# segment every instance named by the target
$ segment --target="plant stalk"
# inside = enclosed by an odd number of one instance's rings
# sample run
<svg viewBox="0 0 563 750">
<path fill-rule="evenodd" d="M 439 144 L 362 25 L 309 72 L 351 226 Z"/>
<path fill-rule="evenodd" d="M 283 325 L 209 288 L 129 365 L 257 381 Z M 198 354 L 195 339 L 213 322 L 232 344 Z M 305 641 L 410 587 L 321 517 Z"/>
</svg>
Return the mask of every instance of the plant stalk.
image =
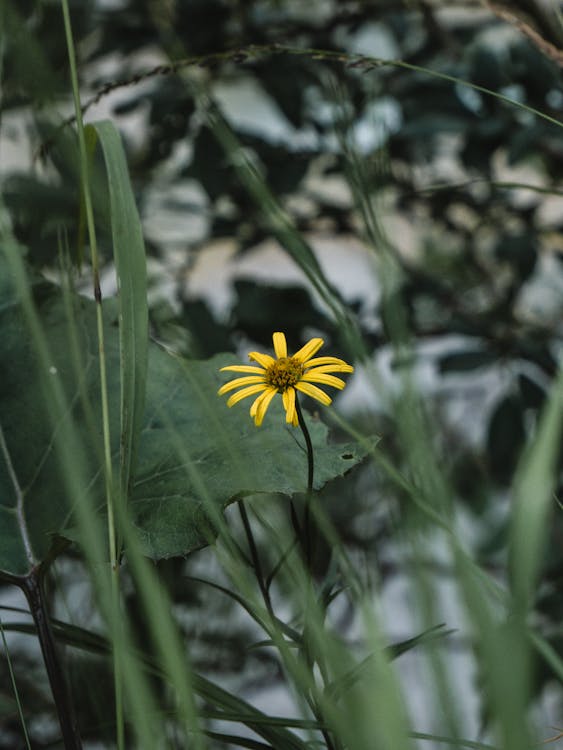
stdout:
<svg viewBox="0 0 563 750">
<path fill-rule="evenodd" d="M 264 602 L 269 613 L 274 617 L 274 614 L 271 600 L 269 590 L 266 584 L 258 551 L 244 502 L 242 499 L 238 503 L 239 512 L 245 532 L 254 571 Z"/>
<path fill-rule="evenodd" d="M 49 615 L 46 604 L 43 583 L 44 574 L 41 567 L 36 567 L 26 576 L 21 578 L 19 584 L 25 594 L 36 629 L 60 725 L 65 750 L 82 750 L 82 743 L 66 680 L 52 630 Z"/>
<path fill-rule="evenodd" d="M 313 558 L 313 538 L 311 528 L 310 508 L 314 477 L 314 456 L 312 443 L 309 431 L 306 425 L 301 407 L 296 394 L 295 403 L 299 426 L 304 436 L 307 452 L 308 469 L 307 482 L 307 493 L 305 503 L 303 522 L 303 540 L 306 564 L 310 569 Z"/>
<path fill-rule="evenodd" d="M 298 422 L 305 440 L 307 452 L 308 468 L 307 491 L 309 496 L 313 490 L 314 470 L 314 456 L 311 438 L 303 416 L 302 411 L 297 394 L 295 400 L 295 405 L 298 418 Z"/>
<path fill-rule="evenodd" d="M 120 600 L 119 589 L 119 570 L 120 544 L 118 540 L 115 522 L 115 506 L 116 498 L 113 482 L 108 390 L 105 351 L 105 339 L 102 310 L 102 294 L 100 286 L 100 266 L 97 243 L 88 165 L 89 161 L 84 130 L 74 42 L 68 0 L 60 0 L 62 10 L 75 112 L 80 161 L 80 183 L 82 188 L 90 248 L 96 306 L 96 315 L 99 357 L 100 391 L 104 455 L 104 469 L 107 512 L 109 553 L 111 569 L 111 582 L 113 613 L 117 628 L 120 622 L 119 613 Z M 116 719 L 116 740 L 118 750 L 124 750 L 125 744 L 123 696 L 123 678 L 120 661 L 114 647 L 114 680 Z"/>
<path fill-rule="evenodd" d="M 303 521 L 303 540 L 305 555 L 305 560 L 308 568 L 310 571 L 314 557 L 314 535 L 311 526 L 311 503 L 313 491 L 314 473 L 314 455 L 312 442 L 297 395 L 296 394 L 295 405 L 298 418 L 298 422 L 304 437 L 307 451 L 308 470 L 307 479 L 307 490 Z M 321 733 L 325 741 L 327 750 L 335 750 L 335 745 L 332 740 L 331 733 L 324 728 Z M 322 712 L 313 699 L 307 700 L 315 717 L 322 717 Z M 324 679 L 325 675 L 324 665 L 319 659 L 318 653 L 316 660 Z M 303 633 L 303 640 L 307 643 L 307 626 Z M 313 666 L 314 660 L 310 666 Z"/>
</svg>

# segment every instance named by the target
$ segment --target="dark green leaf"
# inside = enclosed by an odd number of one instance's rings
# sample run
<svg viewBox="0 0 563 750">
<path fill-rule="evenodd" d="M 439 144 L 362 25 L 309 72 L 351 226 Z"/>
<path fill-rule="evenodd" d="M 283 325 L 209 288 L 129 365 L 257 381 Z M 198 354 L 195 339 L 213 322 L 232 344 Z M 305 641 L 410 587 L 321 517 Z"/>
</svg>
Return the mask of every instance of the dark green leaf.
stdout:
<svg viewBox="0 0 563 750">
<path fill-rule="evenodd" d="M 525 435 L 522 407 L 520 399 L 512 394 L 508 394 L 499 402 L 494 410 L 490 420 L 487 438 L 487 455 L 490 472 L 495 480 L 501 484 L 509 482 L 515 469 L 524 443 Z"/>
<path fill-rule="evenodd" d="M 443 374 L 455 372 L 465 372 L 489 366 L 496 361 L 496 354 L 482 349 L 467 350 L 444 355 L 439 360 L 439 371 Z"/>
</svg>

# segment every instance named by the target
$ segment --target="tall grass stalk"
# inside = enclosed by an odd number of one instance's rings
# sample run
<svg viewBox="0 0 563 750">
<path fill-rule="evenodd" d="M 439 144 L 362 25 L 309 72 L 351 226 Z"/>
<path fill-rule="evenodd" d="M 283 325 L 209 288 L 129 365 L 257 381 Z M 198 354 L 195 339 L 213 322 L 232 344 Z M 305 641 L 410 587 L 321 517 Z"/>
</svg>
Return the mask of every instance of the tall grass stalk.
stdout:
<svg viewBox="0 0 563 750">
<path fill-rule="evenodd" d="M 118 615 L 120 608 L 119 577 L 119 559 L 115 522 L 115 493 L 113 477 L 112 454 L 105 355 L 104 331 L 100 282 L 100 269 L 91 193 L 90 188 L 89 163 L 83 123 L 73 35 L 68 4 L 68 0 L 61 0 L 63 18 L 76 120 L 79 149 L 81 192 L 84 202 L 91 257 L 96 308 L 99 349 L 99 365 L 104 457 L 104 465 L 110 564 L 111 570 L 112 604 L 116 614 L 114 621 L 118 628 L 121 619 Z M 125 744 L 121 659 L 116 654 L 115 659 L 114 678 L 117 738 L 117 750 L 124 750 Z"/>
</svg>

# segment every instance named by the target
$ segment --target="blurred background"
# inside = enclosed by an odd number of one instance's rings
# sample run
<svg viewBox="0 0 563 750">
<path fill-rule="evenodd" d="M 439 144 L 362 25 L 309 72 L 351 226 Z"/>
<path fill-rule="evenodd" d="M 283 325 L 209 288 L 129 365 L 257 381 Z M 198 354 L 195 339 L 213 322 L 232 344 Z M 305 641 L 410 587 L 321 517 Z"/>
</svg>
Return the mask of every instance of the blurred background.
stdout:
<svg viewBox="0 0 563 750">
<path fill-rule="evenodd" d="M 315 334 L 325 339 L 327 350 L 357 364 L 356 374 L 335 405 L 359 430 L 380 435 L 379 451 L 399 470 L 410 471 L 409 441 L 402 436 L 402 388 L 408 375 L 422 396 L 437 454 L 455 500 L 459 532 L 481 565 L 503 581 L 506 567 L 507 522 L 515 470 L 556 373 L 563 349 L 563 150 L 562 111 L 563 22 L 558 3 L 527 0 L 506 4 L 450 0 L 74 0 L 70 5 L 86 122 L 110 117 L 121 129 L 144 231 L 148 257 L 151 336 L 186 357 L 205 358 L 222 351 L 269 350 L 273 331 L 284 330 L 293 351 Z M 81 246 L 76 148 L 61 6 L 53 0 L 4 0 L 0 9 L 1 98 L 0 179 L 3 209 L 31 267 L 53 279 L 58 274 L 58 239 L 63 231 L 72 250 Z M 459 691 L 461 721 L 470 736 L 487 729 L 479 704 L 479 667 L 465 654 L 469 635 L 451 583 L 452 561 L 430 533 L 419 560 L 413 560 L 402 533 L 421 518 L 385 474 L 371 464 L 325 489 L 322 498 L 350 551 L 378 595 L 391 644 L 441 622 L 456 632 L 441 643 Z M 177 605 L 196 669 L 225 680 L 272 714 L 291 710 L 276 660 L 246 648 L 256 634 L 230 601 L 185 580 L 185 573 L 213 575 L 213 556 L 206 550 L 188 560 L 160 562 L 162 577 Z M 561 655 L 563 519 L 555 511 L 536 610 L 540 631 Z M 57 732 L 30 638 L 11 635 L 21 688 L 40 709 L 32 728 L 38 748 Z M 424 655 L 409 653 L 397 664 L 406 681 L 414 725 L 422 732 L 440 728 L 440 704 L 423 690 L 429 665 Z M 56 567 L 68 597 L 53 602 L 62 619 L 90 623 L 90 592 L 79 560 L 68 554 Z M 542 727 L 561 723 L 561 690 L 546 667 L 537 670 L 533 701 Z M 433 622 L 425 622 L 409 572 L 421 563 L 436 582 Z M 0 748 L 14 748 L 18 731 L 11 696 L 0 687 Z M 99 704 L 86 698 L 90 686 L 76 674 L 84 726 L 92 726 L 91 747 L 101 746 Z M 105 295 L 115 292 L 110 236 L 101 227 Z M 338 629 L 354 642 L 357 613 L 344 605 L 334 613 Z M 76 285 L 91 295 L 88 268 L 76 250 Z M 356 346 L 345 333 L 341 320 L 352 321 Z M 23 606 L 6 587 L 2 602 Z M 96 212 L 103 218 L 106 208 L 98 190 Z"/>
</svg>

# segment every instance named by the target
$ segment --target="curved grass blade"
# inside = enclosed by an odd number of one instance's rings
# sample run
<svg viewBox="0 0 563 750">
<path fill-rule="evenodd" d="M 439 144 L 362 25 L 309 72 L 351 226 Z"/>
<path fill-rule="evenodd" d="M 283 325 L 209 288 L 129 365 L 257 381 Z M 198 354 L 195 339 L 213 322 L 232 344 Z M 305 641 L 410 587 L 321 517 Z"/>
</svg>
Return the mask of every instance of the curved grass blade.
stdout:
<svg viewBox="0 0 563 750">
<path fill-rule="evenodd" d="M 510 554 L 514 597 L 517 611 L 524 616 L 533 601 L 537 588 L 537 579 L 544 556 L 545 541 L 550 512 L 555 506 L 554 492 L 556 484 L 557 461 L 560 451 L 563 420 L 563 368 L 555 381 L 548 401 L 540 420 L 539 426 L 520 464 L 515 481 L 515 505 L 512 521 Z"/>
<path fill-rule="evenodd" d="M 119 322 L 121 389 L 120 491 L 123 499 L 128 498 L 137 454 L 144 409 L 147 374 L 148 346 L 148 321 L 146 269 L 146 258 L 141 226 L 129 178 L 127 164 L 119 133 L 111 121 L 104 121 L 86 125 L 85 134 L 90 141 L 98 139 L 104 156 L 107 175 L 112 236 L 119 291 Z"/>
</svg>

